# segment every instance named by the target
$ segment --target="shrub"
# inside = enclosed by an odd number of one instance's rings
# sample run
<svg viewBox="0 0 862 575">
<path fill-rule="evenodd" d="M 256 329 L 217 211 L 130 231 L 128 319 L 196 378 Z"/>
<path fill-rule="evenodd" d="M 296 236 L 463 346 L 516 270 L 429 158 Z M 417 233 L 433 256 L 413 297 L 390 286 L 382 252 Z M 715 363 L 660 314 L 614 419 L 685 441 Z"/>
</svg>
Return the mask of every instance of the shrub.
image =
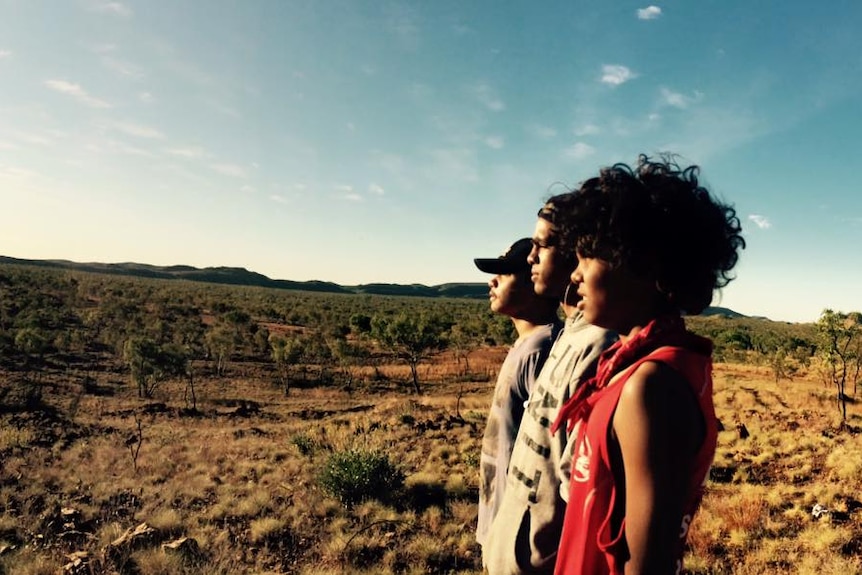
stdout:
<svg viewBox="0 0 862 575">
<path fill-rule="evenodd" d="M 405 475 L 389 459 L 387 455 L 374 451 L 366 451 L 354 449 L 332 453 L 318 477 L 318 483 L 325 492 L 349 508 L 357 503 L 371 499 L 376 499 L 384 502 L 403 486 Z"/>
<path fill-rule="evenodd" d="M 304 433 L 300 433 L 295 435 L 291 438 L 291 442 L 303 456 L 311 456 L 319 447 L 319 443 Z"/>
</svg>

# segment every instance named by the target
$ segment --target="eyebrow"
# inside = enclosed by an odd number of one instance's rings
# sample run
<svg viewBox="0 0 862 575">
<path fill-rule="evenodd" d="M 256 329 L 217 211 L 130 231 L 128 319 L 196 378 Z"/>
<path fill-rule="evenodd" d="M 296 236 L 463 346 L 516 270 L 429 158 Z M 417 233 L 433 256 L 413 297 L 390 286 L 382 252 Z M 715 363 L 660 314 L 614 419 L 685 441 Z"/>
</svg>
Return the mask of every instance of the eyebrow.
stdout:
<svg viewBox="0 0 862 575">
<path fill-rule="evenodd" d="M 555 234 L 549 234 L 544 237 L 535 236 L 531 238 L 531 242 L 535 245 L 542 247 L 552 247 L 557 244 L 553 244 L 550 242 L 555 242 L 558 240 L 559 236 Z"/>
</svg>

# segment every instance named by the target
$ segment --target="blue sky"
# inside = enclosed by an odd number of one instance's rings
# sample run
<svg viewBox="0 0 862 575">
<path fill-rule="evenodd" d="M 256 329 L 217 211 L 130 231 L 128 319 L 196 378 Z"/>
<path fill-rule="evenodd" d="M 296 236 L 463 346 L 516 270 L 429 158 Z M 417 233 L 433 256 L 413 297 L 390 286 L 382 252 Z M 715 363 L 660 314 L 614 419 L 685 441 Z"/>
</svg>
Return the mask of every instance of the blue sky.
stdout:
<svg viewBox="0 0 862 575">
<path fill-rule="evenodd" d="M 22 258 L 245 267 L 277 279 L 437 284 L 488 279 L 472 265 L 472 258 L 497 255 L 516 238 L 531 235 L 535 214 L 544 199 L 618 161 L 632 162 L 639 152 L 673 151 L 702 166 L 704 182 L 739 211 L 748 243 L 733 283 L 714 302 L 747 314 L 789 321 L 814 321 L 824 308 L 862 310 L 862 198 L 857 180 L 862 123 L 862 2 L 841 0 L 819 5 L 794 0 L 667 2 L 656 4 L 602 0 L 561 2 L 268 0 L 235 2 L 216 0 L 0 0 L 0 254 Z"/>
</svg>

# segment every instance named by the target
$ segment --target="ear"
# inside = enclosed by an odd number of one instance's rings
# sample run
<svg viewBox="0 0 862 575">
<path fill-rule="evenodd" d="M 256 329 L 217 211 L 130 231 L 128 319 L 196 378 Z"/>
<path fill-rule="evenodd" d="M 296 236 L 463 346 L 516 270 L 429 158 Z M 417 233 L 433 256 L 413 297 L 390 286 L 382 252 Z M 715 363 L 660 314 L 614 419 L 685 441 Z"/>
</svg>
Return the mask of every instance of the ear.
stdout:
<svg viewBox="0 0 862 575">
<path fill-rule="evenodd" d="M 662 280 L 657 279 L 655 282 L 655 287 L 656 291 L 662 300 L 670 304 L 673 304 L 675 299 L 675 295 L 673 291 L 664 284 L 663 284 Z"/>
</svg>

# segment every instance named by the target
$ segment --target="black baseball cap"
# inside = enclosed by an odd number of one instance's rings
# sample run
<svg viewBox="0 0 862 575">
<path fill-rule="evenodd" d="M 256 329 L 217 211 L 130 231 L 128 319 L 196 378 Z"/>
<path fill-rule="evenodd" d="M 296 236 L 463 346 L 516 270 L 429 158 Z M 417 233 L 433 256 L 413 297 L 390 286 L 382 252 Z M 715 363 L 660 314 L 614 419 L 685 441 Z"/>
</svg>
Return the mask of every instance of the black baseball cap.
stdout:
<svg viewBox="0 0 862 575">
<path fill-rule="evenodd" d="M 503 275 L 512 274 L 528 271 L 531 265 L 526 261 L 532 249 L 532 240 L 529 238 L 522 238 L 513 243 L 502 255 L 496 258 L 477 258 L 473 260 L 478 269 L 486 273 Z"/>
</svg>

